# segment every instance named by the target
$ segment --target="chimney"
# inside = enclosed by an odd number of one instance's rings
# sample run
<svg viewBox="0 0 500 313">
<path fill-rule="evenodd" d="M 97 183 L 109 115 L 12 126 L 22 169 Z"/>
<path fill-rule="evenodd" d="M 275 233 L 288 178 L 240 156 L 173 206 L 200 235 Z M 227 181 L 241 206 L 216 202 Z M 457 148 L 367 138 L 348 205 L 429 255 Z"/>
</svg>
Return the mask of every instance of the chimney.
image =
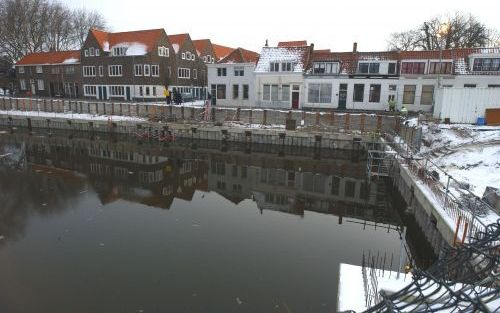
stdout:
<svg viewBox="0 0 500 313">
<path fill-rule="evenodd" d="M 268 39 L 266 39 L 265 46 L 266 47 L 270 46 L 268 44 Z"/>
<path fill-rule="evenodd" d="M 354 42 L 353 45 L 353 51 L 351 52 L 356 53 L 357 51 L 357 42 Z"/>
</svg>

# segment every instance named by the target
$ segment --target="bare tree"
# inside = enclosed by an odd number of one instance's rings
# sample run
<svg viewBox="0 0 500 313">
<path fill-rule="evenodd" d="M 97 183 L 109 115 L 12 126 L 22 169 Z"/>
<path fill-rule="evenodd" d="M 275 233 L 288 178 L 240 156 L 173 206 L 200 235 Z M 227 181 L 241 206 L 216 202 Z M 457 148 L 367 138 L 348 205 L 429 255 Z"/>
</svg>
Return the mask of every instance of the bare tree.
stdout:
<svg viewBox="0 0 500 313">
<path fill-rule="evenodd" d="M 79 49 L 82 47 L 84 43 L 89 30 L 89 29 L 93 28 L 102 29 L 106 29 L 106 23 L 104 18 L 99 12 L 95 11 L 87 11 L 83 9 L 76 9 L 73 13 L 72 21 L 72 25 L 73 39 Z"/>
<path fill-rule="evenodd" d="M 484 47 L 492 44 L 492 36 L 496 31 L 490 30 L 475 17 L 471 14 L 467 15 L 456 13 L 452 16 L 444 16 L 435 17 L 425 22 L 420 26 L 415 29 L 404 32 L 392 34 L 388 42 L 388 48 L 391 50 L 405 49 L 406 50 L 434 50 L 439 49 Z"/>
<path fill-rule="evenodd" d="M 72 10 L 60 2 L 45 0 L 0 0 L 0 55 L 5 55 L 14 63 L 27 54 L 35 52 L 64 50 L 71 49 L 78 49 L 82 46 L 89 29 L 93 27 L 105 28 L 105 21 L 102 15 L 94 11 L 88 12 L 82 9 Z"/>
</svg>

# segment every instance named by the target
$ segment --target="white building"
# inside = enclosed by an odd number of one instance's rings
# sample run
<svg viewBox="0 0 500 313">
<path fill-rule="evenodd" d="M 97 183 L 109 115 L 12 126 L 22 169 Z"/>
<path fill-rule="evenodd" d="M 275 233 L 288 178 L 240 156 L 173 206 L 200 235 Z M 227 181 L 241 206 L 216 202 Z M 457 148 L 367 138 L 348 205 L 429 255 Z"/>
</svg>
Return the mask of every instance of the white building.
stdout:
<svg viewBox="0 0 500 313">
<path fill-rule="evenodd" d="M 240 48 L 236 48 L 232 52 L 217 63 L 213 64 L 207 64 L 208 78 L 208 83 L 210 88 L 210 92 L 212 96 L 212 104 L 219 106 L 226 106 L 249 107 L 255 106 L 255 74 L 254 74 L 256 62 L 259 56 L 257 53 Z"/>
<path fill-rule="evenodd" d="M 303 107 L 305 98 L 304 83 L 304 72 L 308 67 L 311 54 L 312 56 L 313 45 L 308 46 L 306 41 L 295 41 L 291 42 L 280 42 L 277 47 L 270 47 L 266 46 L 262 48 L 261 55 L 255 69 L 256 103 L 256 107 L 275 108 L 298 109 Z"/>
</svg>

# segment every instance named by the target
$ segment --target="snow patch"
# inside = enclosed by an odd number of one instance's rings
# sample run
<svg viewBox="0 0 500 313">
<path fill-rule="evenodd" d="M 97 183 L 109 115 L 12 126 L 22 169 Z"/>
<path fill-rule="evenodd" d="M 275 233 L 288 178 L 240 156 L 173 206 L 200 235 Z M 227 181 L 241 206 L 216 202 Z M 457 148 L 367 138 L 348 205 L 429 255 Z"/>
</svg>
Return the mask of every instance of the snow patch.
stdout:
<svg viewBox="0 0 500 313">
<path fill-rule="evenodd" d="M 144 44 L 140 43 L 131 43 L 127 49 L 126 54 L 128 56 L 134 56 L 145 55 L 147 52 L 147 48 Z"/>
<path fill-rule="evenodd" d="M 103 44 L 103 51 L 108 52 L 110 51 L 109 42 L 107 41 L 106 40 Z"/>
<path fill-rule="evenodd" d="M 66 59 L 61 63 L 66 64 L 70 64 L 77 63 L 80 61 L 76 58 L 70 58 Z"/>
<path fill-rule="evenodd" d="M 177 54 L 179 52 L 180 46 L 178 44 L 174 43 L 173 45 L 172 43 L 172 46 L 174 50 L 175 53 Z"/>
</svg>

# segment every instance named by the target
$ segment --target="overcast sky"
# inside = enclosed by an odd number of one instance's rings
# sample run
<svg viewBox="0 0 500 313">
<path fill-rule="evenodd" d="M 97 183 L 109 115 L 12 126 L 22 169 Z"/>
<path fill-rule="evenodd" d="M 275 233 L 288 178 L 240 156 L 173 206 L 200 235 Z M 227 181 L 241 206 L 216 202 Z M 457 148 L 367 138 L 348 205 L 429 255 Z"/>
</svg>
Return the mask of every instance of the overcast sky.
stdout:
<svg viewBox="0 0 500 313">
<path fill-rule="evenodd" d="M 301 0 L 278 1 L 274 0 L 209 0 L 205 1 L 191 0 L 61 0 L 71 7 L 83 7 L 90 10 L 95 9 L 104 15 L 112 31 L 123 31 L 156 28 L 164 28 L 168 34 L 189 32 L 192 39 L 210 38 L 212 42 L 233 47 L 242 47 L 259 52 L 268 38 L 270 45 L 275 45 L 278 41 L 306 39 L 318 49 L 329 48 L 336 51 L 350 51 L 354 41 L 358 41 L 358 50 L 363 51 L 385 50 L 390 33 L 406 30 L 412 28 L 433 16 L 457 11 L 471 13 L 489 27 L 500 29 L 500 1 L 486 0 L 420 0 L 416 1 L 400 0 L 357 0 Z"/>
</svg>

